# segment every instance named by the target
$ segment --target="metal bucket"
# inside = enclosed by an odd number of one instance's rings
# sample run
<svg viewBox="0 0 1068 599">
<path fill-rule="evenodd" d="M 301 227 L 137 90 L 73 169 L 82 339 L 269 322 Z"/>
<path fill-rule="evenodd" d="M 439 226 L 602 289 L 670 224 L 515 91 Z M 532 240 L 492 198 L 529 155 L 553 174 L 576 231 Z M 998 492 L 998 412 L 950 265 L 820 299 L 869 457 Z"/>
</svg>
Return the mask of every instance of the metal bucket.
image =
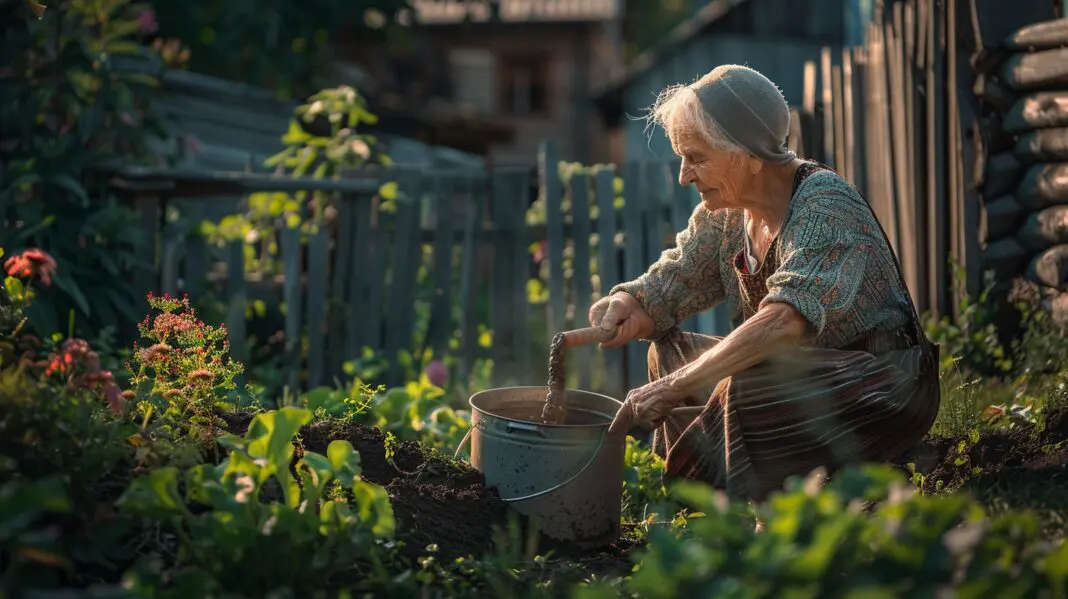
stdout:
<svg viewBox="0 0 1068 599">
<path fill-rule="evenodd" d="M 620 526 L 625 444 L 625 435 L 607 435 L 608 429 L 622 403 L 604 395 L 578 390 L 567 390 L 567 417 L 562 425 L 538 424 L 547 393 L 545 386 L 493 388 L 474 394 L 469 401 L 472 411 L 472 427 L 457 449 L 458 456 L 469 437 L 471 446 L 471 465 L 484 475 L 487 487 L 496 487 L 498 494 L 518 512 L 537 522 L 544 535 L 585 548 L 594 548 L 611 544 L 618 539 Z"/>
</svg>

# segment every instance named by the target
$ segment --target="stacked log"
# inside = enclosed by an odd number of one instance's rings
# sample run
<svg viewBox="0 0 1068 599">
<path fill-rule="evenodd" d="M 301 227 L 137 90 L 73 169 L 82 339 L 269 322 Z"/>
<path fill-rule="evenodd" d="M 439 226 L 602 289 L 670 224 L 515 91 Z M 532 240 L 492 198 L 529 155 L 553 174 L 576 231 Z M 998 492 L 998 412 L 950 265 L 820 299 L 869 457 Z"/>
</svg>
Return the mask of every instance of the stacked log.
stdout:
<svg viewBox="0 0 1068 599">
<path fill-rule="evenodd" d="M 1068 19 L 1060 18 L 1030 24 L 1007 35 L 997 46 L 980 51 L 972 61 L 976 74 L 974 91 L 984 107 L 983 126 L 988 158 L 982 172 L 983 225 L 980 235 L 984 250 L 984 268 L 994 272 L 995 279 L 1004 282 L 1021 278 L 1036 286 L 1043 305 L 1059 323 L 1068 324 Z"/>
</svg>

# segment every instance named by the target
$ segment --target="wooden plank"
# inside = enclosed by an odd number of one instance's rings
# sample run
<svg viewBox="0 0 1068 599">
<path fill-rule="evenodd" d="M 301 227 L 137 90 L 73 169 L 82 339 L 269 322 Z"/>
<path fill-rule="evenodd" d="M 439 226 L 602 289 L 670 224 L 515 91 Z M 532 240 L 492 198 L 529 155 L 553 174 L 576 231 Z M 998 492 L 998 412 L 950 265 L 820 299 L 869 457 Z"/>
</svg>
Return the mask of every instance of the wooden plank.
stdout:
<svg viewBox="0 0 1068 599">
<path fill-rule="evenodd" d="M 436 192 L 433 206 L 434 218 L 441 235 L 436 239 L 433 252 L 434 260 L 432 276 L 434 290 L 428 334 L 428 341 L 432 350 L 434 359 L 442 359 L 447 352 L 450 338 L 453 333 L 452 308 L 452 277 L 454 220 L 451 216 L 454 201 L 455 179 L 442 177 L 436 180 Z"/>
<path fill-rule="evenodd" d="M 945 177 L 946 159 L 946 150 L 944 133 L 945 113 L 943 30 L 944 20 L 940 2 L 931 1 L 928 7 L 929 14 L 927 22 L 927 43 L 928 58 L 926 62 L 927 120 L 926 124 L 927 140 L 927 202 L 929 225 L 928 229 L 929 265 L 929 305 L 932 313 L 936 318 L 948 314 L 948 307 L 946 258 L 947 254 Z"/>
<path fill-rule="evenodd" d="M 832 88 L 832 108 L 831 113 L 833 120 L 835 156 L 834 160 L 837 170 L 844 175 L 849 172 L 845 152 L 845 127 L 844 94 L 842 76 L 842 70 L 840 65 L 834 65 L 831 70 Z"/>
<path fill-rule="evenodd" d="M 975 171 L 977 154 L 983 151 L 975 96 L 969 92 L 972 86 L 972 77 L 970 67 L 970 57 L 980 49 L 969 44 L 966 48 L 957 48 L 957 78 L 949 84 L 955 86 L 958 96 L 959 141 L 960 145 L 958 178 L 962 215 L 962 256 L 966 278 L 966 291 L 973 299 L 978 297 L 982 290 L 982 261 L 979 244 L 980 208 L 980 197 L 975 183 L 977 179 Z M 962 5 L 956 13 L 957 28 L 967 28 L 970 23 L 978 23 L 979 16 L 971 13 L 977 6 L 972 2 Z M 970 141 L 965 135 L 970 132 Z"/>
<path fill-rule="evenodd" d="M 956 0 L 946 0 L 945 8 L 946 28 L 946 76 L 945 83 L 947 91 L 946 111 L 947 137 L 947 149 L 950 153 L 947 166 L 947 197 L 949 204 L 950 251 L 958 267 L 962 257 L 962 228 L 961 197 L 959 182 L 960 158 L 959 126 L 958 91 L 956 84 L 958 77 L 957 47 L 958 43 L 956 23 L 957 7 Z M 952 306 L 960 306 L 962 298 L 955 284 L 952 293 Z M 953 317 L 959 317 L 955 309 Z"/>
<path fill-rule="evenodd" d="M 583 174 L 573 176 L 570 182 L 570 189 L 572 216 L 575 231 L 572 237 L 573 249 L 573 270 L 571 278 L 574 282 L 574 328 L 588 327 L 588 314 L 592 299 L 592 285 L 590 269 L 591 254 L 590 245 L 592 232 L 590 218 L 590 177 Z M 578 374 L 578 386 L 582 389 L 590 389 L 592 381 L 591 370 L 588 366 L 593 360 L 593 347 L 579 347 L 572 351 L 569 359 L 576 367 L 569 370 Z"/>
<path fill-rule="evenodd" d="M 855 136 L 856 115 L 854 105 L 854 77 L 852 51 L 847 48 L 842 50 L 842 89 L 843 119 L 843 133 L 842 138 L 844 146 L 843 151 L 844 161 L 843 174 L 849 182 L 860 189 L 857 183 L 858 173 L 861 169 L 857 168 L 857 158 Z"/>
<path fill-rule="evenodd" d="M 824 47 L 821 51 L 822 110 L 823 116 L 823 159 L 824 163 L 837 169 L 839 165 L 835 163 L 835 154 L 836 150 L 834 144 L 835 137 L 833 107 L 832 65 L 831 48 Z"/>
<path fill-rule="evenodd" d="M 546 349 L 553 335 L 566 329 L 566 311 L 567 303 L 563 264 L 564 250 L 562 191 L 558 171 L 559 155 L 555 141 L 547 140 L 540 145 L 538 156 L 538 164 L 539 186 L 545 202 L 547 234 L 547 256 L 549 263 L 549 307 L 548 321 L 550 329 L 546 338 Z"/>
<path fill-rule="evenodd" d="M 599 212 L 598 227 L 598 266 L 600 285 L 600 296 L 605 296 L 612 287 L 621 281 L 614 240 L 616 232 L 615 221 L 614 193 L 613 186 L 614 173 L 606 169 L 596 174 L 594 185 L 596 204 Z M 603 393 L 620 400 L 625 396 L 624 348 L 613 348 L 600 351 L 603 357 L 605 377 Z"/>
<path fill-rule="evenodd" d="M 370 197 L 360 196 L 351 200 L 354 204 L 353 217 L 353 247 L 350 265 L 346 318 L 346 360 L 361 357 L 367 330 L 365 316 L 368 309 L 367 297 L 371 283 L 368 273 L 368 266 L 372 258 L 371 247 L 371 234 L 373 203 Z"/>
<path fill-rule="evenodd" d="M 493 251 L 493 278 L 490 285 L 491 324 L 493 332 L 494 368 L 493 375 L 494 383 L 499 386 L 508 386 L 519 384 L 516 378 L 517 372 L 523 372 L 516 365 L 517 325 L 526 327 L 526 322 L 516 323 L 515 314 L 517 303 L 525 303 L 525 280 L 515 274 L 516 269 L 514 252 L 524 248 L 516 248 L 513 242 L 514 237 L 518 232 L 513 214 L 516 210 L 513 178 L 498 171 L 493 177 L 491 214 L 493 230 L 504 234 L 492 237 Z"/>
<path fill-rule="evenodd" d="M 624 173 L 624 216 L 625 220 L 624 269 L 626 281 L 634 280 L 642 275 L 646 267 L 643 233 L 643 222 L 647 193 L 642 163 L 631 162 L 626 165 Z M 628 390 L 641 385 L 648 379 L 645 366 L 646 360 L 642 345 L 637 341 L 631 341 L 626 347 L 627 382 Z"/>
<path fill-rule="evenodd" d="M 909 157 L 907 111 L 904 98 L 904 81 L 901 57 L 903 42 L 900 36 L 902 29 L 902 3 L 896 3 L 893 7 L 892 20 L 884 23 L 887 73 L 887 83 L 890 101 L 891 130 L 890 134 L 893 176 L 893 214 L 897 224 L 897 244 L 895 248 L 906 282 L 910 284 L 910 293 L 915 291 L 911 288 L 912 274 L 912 261 L 914 245 L 914 233 L 909 215 L 909 203 L 908 193 L 911 188 L 908 183 Z"/>
<path fill-rule="evenodd" d="M 386 276 L 390 262 L 389 233 L 394 217 L 381 209 L 381 198 L 376 196 L 372 203 L 371 227 L 369 232 L 371 256 L 365 265 L 365 276 L 369 284 L 366 299 L 366 309 L 363 315 L 365 322 L 364 344 L 376 351 L 383 351 L 383 331 L 385 302 Z M 389 360 L 396 357 L 386 356 Z"/>
<path fill-rule="evenodd" d="M 929 294 L 929 257 L 931 250 L 929 245 L 926 186 L 927 181 L 925 175 L 927 145 L 924 140 L 926 109 L 924 94 L 924 70 L 926 45 L 925 38 L 927 13 L 926 0 L 916 0 L 906 5 L 905 16 L 910 48 L 905 65 L 908 82 L 906 93 L 909 109 L 911 212 L 914 223 L 913 286 L 917 310 L 922 314 L 926 310 Z"/>
<path fill-rule="evenodd" d="M 354 231 L 355 205 L 359 200 L 349 195 L 341 194 L 334 203 L 336 211 L 336 233 L 333 244 L 332 277 L 330 288 L 330 301 L 327 309 L 330 334 L 328 336 L 327 372 L 332 376 L 341 376 L 344 360 L 358 357 L 354 354 L 346 354 L 346 317 L 345 310 L 346 298 L 350 297 L 349 288 L 354 285 L 351 275 L 354 250 Z"/>
<path fill-rule="evenodd" d="M 389 379 L 399 384 L 403 382 L 403 370 L 398 357 L 401 350 L 413 351 L 413 336 L 415 312 L 415 291 L 419 260 L 421 256 L 421 242 L 415 234 L 419 227 L 420 209 L 422 205 L 422 180 L 415 172 L 406 171 L 398 175 L 398 183 L 401 195 L 398 199 L 395 226 L 392 242 L 392 276 L 390 284 L 384 344 L 386 355 L 391 357 Z M 415 363 L 420 364 L 421 356 L 412 356 Z"/>
<path fill-rule="evenodd" d="M 244 239 L 230 241 L 227 247 L 227 313 L 226 317 L 227 337 L 230 344 L 230 353 L 233 359 L 248 365 L 247 323 L 246 316 L 247 288 L 245 276 L 245 270 Z M 238 385 L 243 385 L 244 375 Z"/>
<path fill-rule="evenodd" d="M 515 334 L 514 349 L 517 375 L 526 375 L 532 365 L 531 350 L 530 303 L 528 298 L 527 287 L 531 264 L 528 248 L 531 238 L 526 229 L 526 212 L 530 190 L 530 180 L 526 173 L 513 173 L 508 175 L 505 184 L 508 195 L 500 200 L 511 204 L 507 220 L 513 233 L 510 255 L 512 262 L 510 284 L 514 294 L 512 315 Z"/>
<path fill-rule="evenodd" d="M 303 363 L 302 356 L 302 325 L 301 242 L 301 232 L 299 228 L 285 226 L 280 229 L 280 246 L 283 262 L 283 271 L 285 275 L 283 286 L 283 294 L 286 310 L 284 321 L 284 332 L 285 336 L 284 351 L 286 358 L 284 369 L 284 379 L 290 393 L 299 393 L 301 389 L 300 378 Z M 240 308 L 243 316 L 244 307 Z"/>
<path fill-rule="evenodd" d="M 672 178 L 666 163 L 659 161 L 650 161 L 645 164 L 644 173 L 646 203 L 643 207 L 642 218 L 644 225 L 644 233 L 645 248 L 643 262 L 646 267 L 658 260 L 664 248 L 665 220 L 662 216 L 663 210 L 672 196 Z"/>
<path fill-rule="evenodd" d="M 323 383 L 326 369 L 326 320 L 326 301 L 329 291 L 329 280 L 328 265 L 330 257 L 330 232 L 325 226 L 319 225 L 309 235 L 307 249 L 307 274 L 304 289 L 306 296 L 306 317 L 308 340 L 308 368 L 306 384 L 308 388 L 313 388 Z"/>
<path fill-rule="evenodd" d="M 460 304 L 459 319 L 460 343 L 460 374 L 461 380 L 468 381 L 478 346 L 477 318 L 474 301 L 476 295 L 474 270 L 477 256 L 475 236 L 476 227 L 481 229 L 481 205 L 474 193 L 474 181 L 469 177 L 463 177 L 464 190 L 463 201 L 464 222 L 463 220 L 464 240 L 461 248 L 460 263 L 459 300 Z"/>
</svg>

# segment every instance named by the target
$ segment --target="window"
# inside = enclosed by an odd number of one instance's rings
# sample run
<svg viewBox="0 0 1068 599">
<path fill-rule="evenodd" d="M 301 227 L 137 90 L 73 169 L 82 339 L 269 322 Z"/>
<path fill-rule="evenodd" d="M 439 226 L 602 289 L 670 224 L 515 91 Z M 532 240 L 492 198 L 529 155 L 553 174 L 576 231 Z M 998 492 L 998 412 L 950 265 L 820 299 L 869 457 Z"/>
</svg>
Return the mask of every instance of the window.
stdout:
<svg viewBox="0 0 1068 599">
<path fill-rule="evenodd" d="M 499 62 L 500 108 L 503 113 L 519 116 L 538 114 L 543 115 L 549 112 L 548 57 L 535 55 L 505 56 Z"/>
<path fill-rule="evenodd" d="M 469 105 L 479 112 L 484 114 L 496 112 L 496 104 L 494 95 L 496 71 L 494 55 L 487 49 L 455 49 L 450 52 L 450 62 L 454 92 L 454 99 L 457 103 Z"/>
</svg>

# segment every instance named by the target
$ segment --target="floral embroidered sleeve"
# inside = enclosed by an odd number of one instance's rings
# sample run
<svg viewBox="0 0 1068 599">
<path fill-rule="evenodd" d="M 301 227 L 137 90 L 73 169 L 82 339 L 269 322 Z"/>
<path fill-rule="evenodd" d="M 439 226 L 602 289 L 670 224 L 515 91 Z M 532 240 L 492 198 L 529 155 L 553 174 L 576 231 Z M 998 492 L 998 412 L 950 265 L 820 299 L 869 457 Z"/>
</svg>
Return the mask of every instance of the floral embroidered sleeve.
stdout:
<svg viewBox="0 0 1068 599">
<path fill-rule="evenodd" d="M 860 240 L 857 234 L 863 216 L 853 204 L 855 199 L 837 190 L 816 186 L 811 193 L 800 197 L 795 213 L 790 217 L 779 240 L 780 266 L 767 280 L 768 292 L 762 303 L 783 302 L 792 306 L 810 323 L 812 338 L 823 337 L 840 340 L 853 338 L 867 326 L 858 319 L 857 301 L 868 278 L 871 245 Z"/>
<path fill-rule="evenodd" d="M 690 216 L 687 227 L 676 235 L 675 247 L 665 250 L 660 257 L 643 275 L 632 281 L 616 285 L 609 293 L 623 291 L 632 295 L 654 320 L 656 329 L 650 339 L 656 339 L 690 316 L 712 307 L 724 298 L 724 290 L 720 272 L 719 251 L 724 229 L 724 211 L 710 212 L 699 204 Z"/>
</svg>

